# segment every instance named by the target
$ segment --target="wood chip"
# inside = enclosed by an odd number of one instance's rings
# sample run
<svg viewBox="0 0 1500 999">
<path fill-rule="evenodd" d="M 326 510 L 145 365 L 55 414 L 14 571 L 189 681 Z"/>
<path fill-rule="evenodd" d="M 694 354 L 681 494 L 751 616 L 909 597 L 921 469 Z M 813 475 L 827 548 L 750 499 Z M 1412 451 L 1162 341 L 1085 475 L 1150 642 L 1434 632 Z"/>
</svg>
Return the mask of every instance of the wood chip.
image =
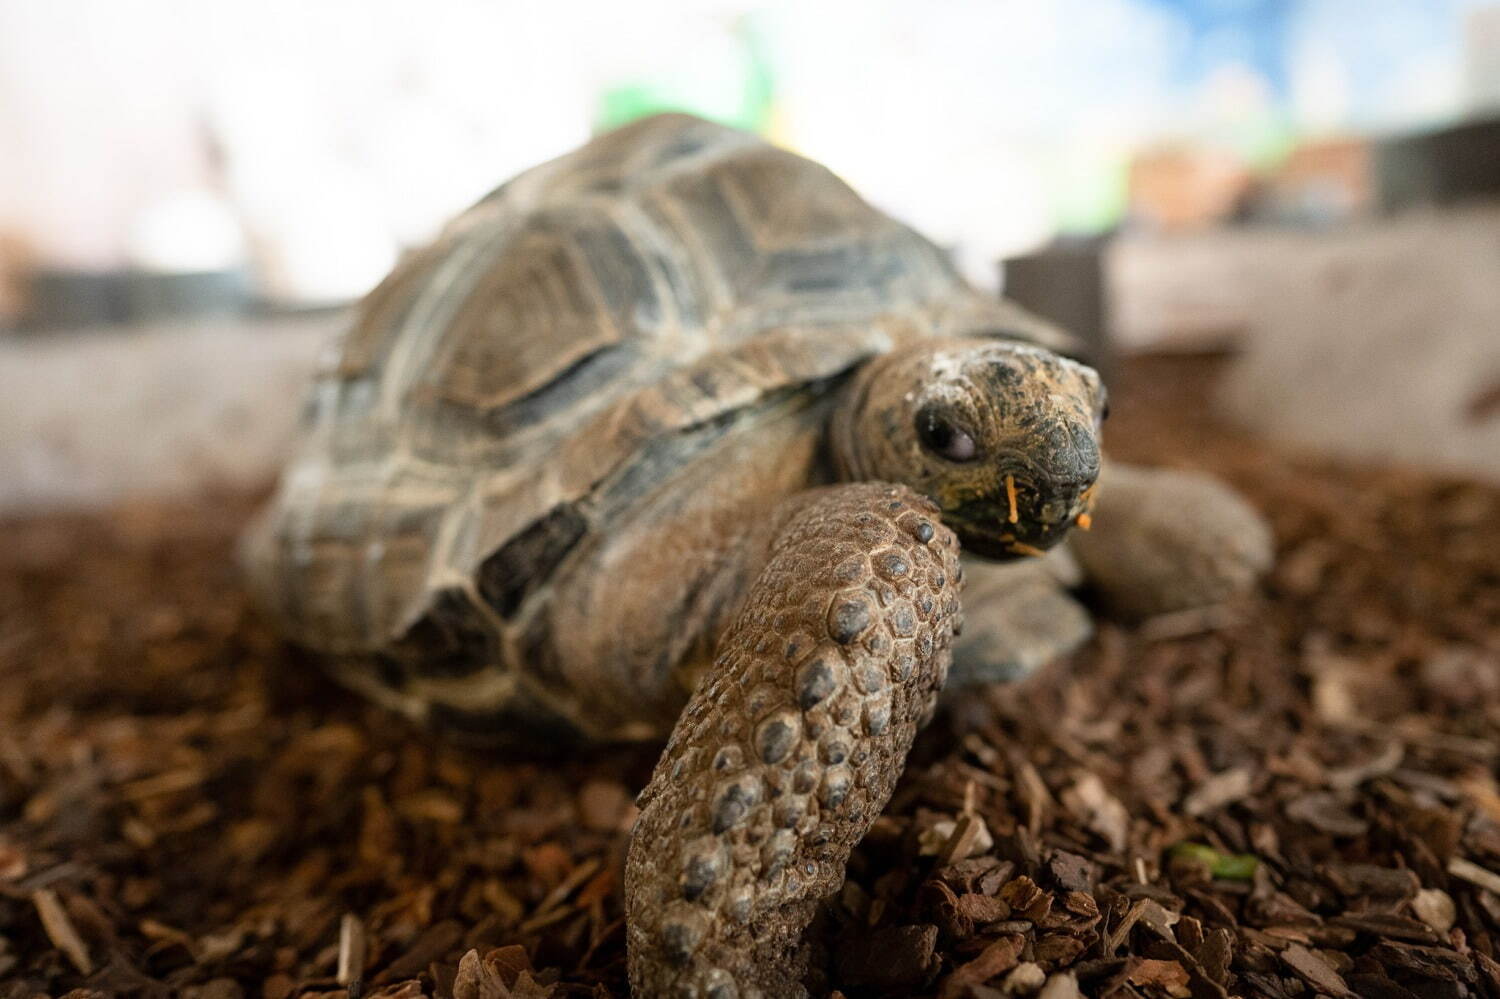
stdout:
<svg viewBox="0 0 1500 999">
<path fill-rule="evenodd" d="M 1406 899 L 1415 897 L 1420 887 L 1420 881 L 1414 872 L 1408 869 L 1388 868 L 1367 864 L 1330 864 L 1323 868 L 1324 877 L 1344 895 L 1352 897 L 1371 895 L 1384 898 Z"/>
<path fill-rule="evenodd" d="M 1496 893 L 1500 895 L 1500 875 L 1490 870 L 1461 857 L 1453 857 L 1447 867 L 1447 872 L 1456 877 Z"/>
<path fill-rule="evenodd" d="M 1424 923 L 1397 915 L 1380 913 L 1346 913 L 1332 919 L 1332 924 L 1378 936 L 1421 943 L 1438 943 L 1442 938 Z"/>
<path fill-rule="evenodd" d="M 168 772 L 134 781 L 121 786 L 118 792 L 121 798 L 127 801 L 138 801 L 187 791 L 199 787 L 205 780 L 207 775 L 200 769 L 193 768 Z"/>
<path fill-rule="evenodd" d="M 982 818 L 976 815 L 963 815 L 957 821 L 953 832 L 937 855 L 940 863 L 949 864 L 989 850 L 993 845 L 993 840 Z"/>
<path fill-rule="evenodd" d="M 538 914 L 545 913 L 559 905 L 581 885 L 595 875 L 604 863 L 600 857 L 593 857 L 580 864 L 560 883 L 548 895 L 538 907 Z"/>
<path fill-rule="evenodd" d="M 1286 811 L 1289 817 L 1303 822 L 1321 831 L 1335 836 L 1352 837 L 1365 835 L 1369 827 L 1367 822 L 1349 812 L 1334 795 L 1318 792 L 1301 795 L 1287 804 Z"/>
<path fill-rule="evenodd" d="M 836 952 L 835 964 L 838 980 L 847 986 L 869 987 L 881 989 L 911 988 L 925 981 L 937 967 L 938 961 L 934 953 L 937 940 L 937 926 L 928 924 L 884 928 L 844 941 Z"/>
<path fill-rule="evenodd" d="M 1179 997 L 1187 997 L 1191 995 L 1190 976 L 1185 968 L 1177 961 L 1141 958 L 1133 958 L 1129 964 L 1126 979 L 1133 985 L 1162 989 L 1168 996 Z"/>
<path fill-rule="evenodd" d="M 1281 952 L 1282 962 L 1299 977 L 1320 992 L 1336 997 L 1350 997 L 1354 995 L 1343 979 L 1327 961 L 1299 944 L 1293 944 Z"/>
<path fill-rule="evenodd" d="M 963 995 L 970 987 L 984 983 L 1016 966 L 1022 944 L 1017 936 L 1004 936 L 990 943 L 973 959 L 957 967 L 944 981 L 940 996 L 947 999 Z"/>
<path fill-rule="evenodd" d="M 25 853 L 18 847 L 0 838 L 0 882 L 11 882 L 19 880 L 27 873 L 28 865 Z"/>
<path fill-rule="evenodd" d="M 1025 995 L 1035 992 L 1041 988 L 1046 980 L 1046 974 L 1038 964 L 1033 962 L 1022 962 L 1010 971 L 1002 981 L 1001 992 L 1008 996 Z"/>
<path fill-rule="evenodd" d="M 1011 913 L 1011 908 L 1003 899 L 972 893 L 968 893 L 956 898 L 955 907 L 960 914 L 978 924 L 992 923 L 1008 918 Z"/>
<path fill-rule="evenodd" d="M 1105 785 L 1097 775 L 1089 773 L 1084 775 L 1062 796 L 1063 804 L 1091 830 L 1102 837 L 1113 851 L 1122 851 L 1127 843 L 1130 817 L 1122 803 L 1105 789 Z"/>
<path fill-rule="evenodd" d="M 1411 901 L 1411 909 L 1424 923 L 1440 936 L 1445 936 L 1456 921 L 1456 908 L 1452 898 L 1445 892 L 1439 889 L 1421 889 Z"/>
<path fill-rule="evenodd" d="M 406 951 L 392 962 L 381 975 L 379 979 L 387 981 L 412 976 L 424 970 L 432 962 L 446 955 L 457 946 L 463 937 L 464 927 L 458 921 L 446 920 L 429 927 L 413 941 Z"/>
<path fill-rule="evenodd" d="M 580 817 L 585 828 L 599 832 L 610 832 L 628 828 L 627 820 L 633 820 L 632 795 L 623 785 L 613 781 L 591 780 L 583 786 L 578 795 Z"/>
<path fill-rule="evenodd" d="M 367 953 L 367 941 L 363 923 L 355 915 L 346 913 L 341 919 L 338 957 L 336 975 L 339 984 L 350 987 L 352 991 L 356 991 L 363 980 Z"/>
<path fill-rule="evenodd" d="M 1061 973 L 1050 976 L 1038 994 L 1037 999 L 1080 999 L 1081 995 L 1077 977 L 1071 973 Z"/>
<path fill-rule="evenodd" d="M 74 926 L 71 918 L 53 890 L 44 888 L 34 892 L 31 898 L 47 936 L 58 949 L 63 952 L 78 970 L 85 975 L 93 974 L 94 965 L 86 945 Z"/>
</svg>

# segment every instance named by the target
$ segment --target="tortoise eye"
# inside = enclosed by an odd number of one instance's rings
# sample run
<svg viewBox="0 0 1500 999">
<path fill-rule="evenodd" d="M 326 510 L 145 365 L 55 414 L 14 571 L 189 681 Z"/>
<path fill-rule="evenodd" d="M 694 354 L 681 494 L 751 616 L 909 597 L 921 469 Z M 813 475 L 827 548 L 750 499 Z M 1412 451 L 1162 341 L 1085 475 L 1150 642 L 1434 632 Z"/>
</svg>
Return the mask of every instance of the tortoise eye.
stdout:
<svg viewBox="0 0 1500 999">
<path fill-rule="evenodd" d="M 932 408 L 925 408 L 918 413 L 916 420 L 917 435 L 925 449 L 950 462 L 963 463 L 973 460 L 977 454 L 977 448 L 973 437 L 944 414 Z"/>
</svg>

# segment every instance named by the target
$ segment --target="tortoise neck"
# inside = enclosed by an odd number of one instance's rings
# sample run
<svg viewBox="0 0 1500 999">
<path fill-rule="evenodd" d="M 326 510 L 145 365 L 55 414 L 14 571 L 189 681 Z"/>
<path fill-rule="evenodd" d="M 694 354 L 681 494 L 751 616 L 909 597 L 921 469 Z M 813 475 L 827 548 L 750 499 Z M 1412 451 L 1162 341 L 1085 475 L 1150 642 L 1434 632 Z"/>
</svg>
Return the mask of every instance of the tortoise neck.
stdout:
<svg viewBox="0 0 1500 999">
<path fill-rule="evenodd" d="M 839 390 L 827 424 L 825 440 L 826 464 L 829 482 L 857 482 L 871 480 L 875 475 L 865 459 L 865 449 L 859 445 L 859 416 L 868 403 L 869 380 L 857 375 L 846 380 Z"/>
</svg>

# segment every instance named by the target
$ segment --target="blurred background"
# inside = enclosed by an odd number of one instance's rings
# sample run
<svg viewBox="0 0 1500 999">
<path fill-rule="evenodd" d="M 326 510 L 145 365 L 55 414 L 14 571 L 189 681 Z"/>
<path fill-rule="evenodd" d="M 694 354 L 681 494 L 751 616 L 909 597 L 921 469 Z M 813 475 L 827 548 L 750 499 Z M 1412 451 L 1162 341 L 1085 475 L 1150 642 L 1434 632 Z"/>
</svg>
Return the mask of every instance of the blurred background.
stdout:
<svg viewBox="0 0 1500 999">
<path fill-rule="evenodd" d="M 973 281 L 1014 297 L 1115 351 L 1235 349 L 1221 403 L 1238 420 L 1270 436 L 1355 457 L 1426 462 L 1500 480 L 1500 84 L 1500 4 L 1489 0 L 863 0 L 857 4 L 742 0 L 517 3 L 264 0 L 0 0 L 0 510 L 102 503 L 129 496 L 264 482 L 285 452 L 300 384 L 348 306 L 454 214 L 517 171 L 576 147 L 593 133 L 663 109 L 687 110 L 755 131 L 832 167 L 873 202 L 944 244 Z"/>
</svg>

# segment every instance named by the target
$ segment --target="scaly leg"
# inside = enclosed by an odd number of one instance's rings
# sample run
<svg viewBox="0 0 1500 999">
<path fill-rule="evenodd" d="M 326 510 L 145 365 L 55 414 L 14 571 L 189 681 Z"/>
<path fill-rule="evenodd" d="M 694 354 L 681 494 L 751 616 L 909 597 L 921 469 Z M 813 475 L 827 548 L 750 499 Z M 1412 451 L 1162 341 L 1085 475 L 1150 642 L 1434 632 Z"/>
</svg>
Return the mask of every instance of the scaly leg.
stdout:
<svg viewBox="0 0 1500 999">
<path fill-rule="evenodd" d="M 630 977 L 636 995 L 742 999 L 801 995 L 805 965 L 800 938 L 818 903 L 841 887 L 848 854 L 887 804 L 919 726 L 930 716 L 948 671 L 951 637 L 960 618 L 958 544 L 933 505 L 903 487 L 864 483 L 813 490 L 783 504 L 767 561 L 738 616 L 723 635 L 712 668 L 689 702 L 645 791 L 629 850 L 626 885 Z"/>
<path fill-rule="evenodd" d="M 1099 483 L 1097 503 L 1089 532 L 1073 531 L 1068 542 L 1083 569 L 1111 609 L 1127 616 L 1142 617 L 1217 603 L 1251 589 L 1273 560 L 1272 536 L 1262 516 L 1236 493 L 1214 478 L 1200 473 L 1105 463 Z"/>
<path fill-rule="evenodd" d="M 1067 590 L 1079 582 L 1080 572 L 1065 549 L 1056 549 L 1043 558 L 1001 563 L 965 556 L 964 610 L 965 626 L 962 637 L 955 642 L 951 673 L 944 697 L 946 701 L 964 697 L 963 690 L 974 685 L 1017 682 L 1083 644 L 1093 633 L 1093 622 L 1088 612 Z"/>
</svg>

